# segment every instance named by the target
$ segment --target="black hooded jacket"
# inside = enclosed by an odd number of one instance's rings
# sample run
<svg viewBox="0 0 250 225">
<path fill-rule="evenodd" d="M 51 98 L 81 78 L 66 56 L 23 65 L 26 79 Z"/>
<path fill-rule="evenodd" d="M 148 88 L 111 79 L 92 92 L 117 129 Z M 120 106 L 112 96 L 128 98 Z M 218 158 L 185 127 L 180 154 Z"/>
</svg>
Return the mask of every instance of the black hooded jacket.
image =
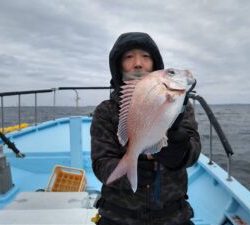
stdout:
<svg viewBox="0 0 250 225">
<path fill-rule="evenodd" d="M 154 62 L 154 70 L 163 69 L 164 65 L 159 51 L 155 43 L 148 34 L 135 32 L 127 33 L 121 35 L 116 42 L 110 53 L 110 69 L 112 77 L 111 84 L 115 90 L 111 96 L 111 99 L 104 101 L 97 106 L 93 116 L 91 127 L 91 150 L 92 168 L 97 178 L 103 183 L 102 190 L 102 197 L 107 201 L 120 207 L 143 212 L 147 209 L 152 210 L 162 210 L 165 205 L 185 197 L 187 192 L 187 175 L 186 168 L 193 165 L 197 161 L 201 148 L 199 135 L 197 131 L 197 124 L 194 117 L 194 112 L 192 106 L 188 104 L 184 113 L 183 119 L 180 125 L 190 134 L 190 142 L 191 148 L 186 159 L 177 170 L 172 170 L 164 169 L 161 173 L 161 186 L 161 190 L 159 202 L 155 202 L 153 193 L 155 189 L 154 184 L 150 184 L 143 187 L 138 187 L 137 191 L 133 193 L 128 180 L 125 175 L 109 185 L 105 184 L 109 176 L 125 153 L 126 149 L 120 145 L 117 135 L 117 131 L 119 120 L 119 88 L 122 83 L 122 75 L 120 69 L 120 60 L 122 55 L 128 50 L 135 48 L 139 48 L 149 52 Z M 181 209 L 176 211 L 171 217 L 166 213 L 159 221 L 147 219 L 141 221 L 135 220 L 124 214 L 100 207 L 99 212 L 102 216 L 110 219 L 114 221 L 118 224 L 155 224 L 153 225 L 179 224 L 189 220 L 192 215 L 192 210 L 186 202 Z"/>
<path fill-rule="evenodd" d="M 153 71 L 157 70 L 164 69 L 164 66 L 163 61 L 161 55 L 157 46 L 153 40 L 148 34 L 139 32 L 131 32 L 129 33 L 125 33 L 120 36 L 115 43 L 111 51 L 110 50 L 109 60 L 109 64 L 112 77 L 111 81 L 110 81 L 112 88 L 117 89 L 122 85 L 122 74 L 120 69 L 121 67 L 121 58 L 124 53 L 132 49 L 138 48 L 147 51 L 151 56 L 153 60 L 153 64 L 154 66 Z"/>
</svg>

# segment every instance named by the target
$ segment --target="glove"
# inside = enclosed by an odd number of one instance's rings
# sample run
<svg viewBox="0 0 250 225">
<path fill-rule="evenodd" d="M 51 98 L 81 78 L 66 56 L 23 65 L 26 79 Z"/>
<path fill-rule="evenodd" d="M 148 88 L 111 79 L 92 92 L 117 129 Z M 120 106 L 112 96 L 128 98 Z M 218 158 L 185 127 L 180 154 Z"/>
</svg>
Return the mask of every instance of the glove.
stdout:
<svg viewBox="0 0 250 225">
<path fill-rule="evenodd" d="M 152 160 L 148 160 L 146 155 L 145 154 L 141 154 L 139 157 L 138 162 L 138 187 L 141 187 L 149 184 L 150 186 L 154 181 L 156 176 L 156 172 L 154 169 L 155 164 L 153 163 L 156 161 Z"/>
<path fill-rule="evenodd" d="M 184 163 L 185 165 L 186 157 L 191 147 L 190 142 L 189 143 L 190 138 L 187 132 L 184 128 L 180 127 L 176 128 L 171 128 L 169 129 L 167 134 L 168 140 L 168 146 L 162 148 L 160 152 L 153 154 L 153 158 L 154 158 L 164 166 L 169 169 L 176 169 L 180 168 Z"/>
</svg>

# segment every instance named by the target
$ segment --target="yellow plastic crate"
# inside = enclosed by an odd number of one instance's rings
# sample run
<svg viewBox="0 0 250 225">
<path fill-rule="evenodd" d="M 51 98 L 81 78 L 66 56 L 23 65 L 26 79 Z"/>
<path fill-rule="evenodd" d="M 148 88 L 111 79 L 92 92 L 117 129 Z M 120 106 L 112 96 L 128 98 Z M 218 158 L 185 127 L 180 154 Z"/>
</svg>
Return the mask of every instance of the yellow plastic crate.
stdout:
<svg viewBox="0 0 250 225">
<path fill-rule="evenodd" d="M 74 168 L 57 165 L 54 168 L 53 173 L 50 178 L 47 189 L 47 191 L 56 192 L 80 192 L 85 190 L 86 186 L 86 182 L 85 171 L 81 169 Z"/>
</svg>

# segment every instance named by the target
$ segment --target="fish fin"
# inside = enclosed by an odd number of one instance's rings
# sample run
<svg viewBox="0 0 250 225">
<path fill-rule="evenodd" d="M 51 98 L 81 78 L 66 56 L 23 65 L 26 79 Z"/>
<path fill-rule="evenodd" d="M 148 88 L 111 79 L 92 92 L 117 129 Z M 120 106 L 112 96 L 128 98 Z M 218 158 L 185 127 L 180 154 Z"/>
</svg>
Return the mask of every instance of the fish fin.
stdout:
<svg viewBox="0 0 250 225">
<path fill-rule="evenodd" d="M 119 120 L 118 131 L 117 133 L 119 141 L 122 146 L 125 146 L 128 140 L 127 127 L 127 118 L 129 110 L 131 99 L 132 98 L 135 87 L 139 80 L 131 80 L 127 81 L 124 81 L 125 85 L 121 86 L 122 90 L 121 91 L 121 98 L 119 116 Z"/>
<path fill-rule="evenodd" d="M 107 185 L 113 182 L 121 177 L 126 174 L 131 185 L 132 190 L 135 192 L 137 189 L 137 181 L 138 183 L 137 173 L 138 157 L 135 159 L 129 159 L 127 154 L 125 154 L 118 164 L 114 171 L 111 174 L 108 178 L 106 182 Z"/>
<path fill-rule="evenodd" d="M 143 153 L 148 154 L 152 154 L 156 153 L 160 151 L 162 147 L 166 147 L 168 145 L 167 141 L 168 139 L 165 135 L 161 140 L 152 146 L 149 147 L 144 150 Z"/>
<path fill-rule="evenodd" d="M 111 173 L 106 182 L 107 185 L 113 182 L 127 173 L 128 163 L 128 159 L 127 154 L 125 154 L 122 159 L 121 159 L 116 167 L 112 173 Z"/>
</svg>

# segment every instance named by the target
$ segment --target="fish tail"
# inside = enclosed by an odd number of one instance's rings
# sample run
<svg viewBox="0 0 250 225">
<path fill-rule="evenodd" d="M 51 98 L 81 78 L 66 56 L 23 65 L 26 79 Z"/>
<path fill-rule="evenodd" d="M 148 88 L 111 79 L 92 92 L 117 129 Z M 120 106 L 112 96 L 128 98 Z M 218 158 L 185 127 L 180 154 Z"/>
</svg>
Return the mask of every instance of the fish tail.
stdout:
<svg viewBox="0 0 250 225">
<path fill-rule="evenodd" d="M 137 189 L 137 163 L 137 158 L 135 159 L 131 157 L 128 156 L 128 154 L 125 154 L 118 164 L 114 171 L 111 174 L 108 178 L 106 182 L 107 185 L 113 182 L 124 175 L 127 174 L 128 179 L 131 185 L 132 190 L 135 192 Z"/>
<path fill-rule="evenodd" d="M 111 173 L 106 182 L 107 185 L 113 182 L 117 179 L 121 177 L 127 173 L 128 165 L 128 159 L 127 154 L 125 154 L 116 167 L 112 173 Z"/>
</svg>

